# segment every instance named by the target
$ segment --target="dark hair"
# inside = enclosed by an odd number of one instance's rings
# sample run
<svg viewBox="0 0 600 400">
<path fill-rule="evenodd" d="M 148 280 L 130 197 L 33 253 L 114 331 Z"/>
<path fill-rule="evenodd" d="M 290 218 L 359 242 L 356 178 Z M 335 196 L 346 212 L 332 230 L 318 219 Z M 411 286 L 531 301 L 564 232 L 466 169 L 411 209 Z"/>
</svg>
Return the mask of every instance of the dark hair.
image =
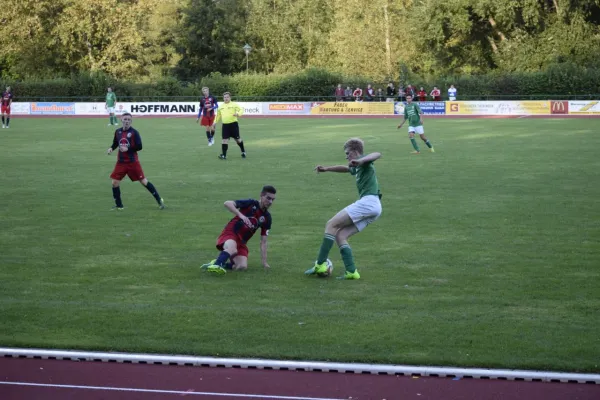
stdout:
<svg viewBox="0 0 600 400">
<path fill-rule="evenodd" d="M 273 186 L 269 185 L 264 185 L 266 186 L 263 186 L 261 194 L 262 193 L 267 193 L 276 194 L 276 190 Z"/>
<path fill-rule="evenodd" d="M 130 112 L 126 112 L 121 115 L 122 116 L 128 116 L 132 117 L 132 114 L 128 113 Z"/>
</svg>

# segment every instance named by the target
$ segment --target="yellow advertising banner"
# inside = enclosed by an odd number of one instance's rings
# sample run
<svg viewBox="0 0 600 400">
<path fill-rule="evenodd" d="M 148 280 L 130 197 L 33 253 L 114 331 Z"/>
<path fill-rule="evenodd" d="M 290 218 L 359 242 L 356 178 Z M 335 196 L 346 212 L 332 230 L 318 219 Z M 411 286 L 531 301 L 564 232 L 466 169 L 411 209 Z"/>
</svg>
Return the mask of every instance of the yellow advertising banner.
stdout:
<svg viewBox="0 0 600 400">
<path fill-rule="evenodd" d="M 327 102 L 325 103 L 316 103 L 311 107 L 310 114 L 313 115 L 394 115 L 394 103 L 388 102 Z"/>
<path fill-rule="evenodd" d="M 548 115 L 552 113 L 550 101 L 448 101 L 446 104 L 446 115 Z"/>
</svg>

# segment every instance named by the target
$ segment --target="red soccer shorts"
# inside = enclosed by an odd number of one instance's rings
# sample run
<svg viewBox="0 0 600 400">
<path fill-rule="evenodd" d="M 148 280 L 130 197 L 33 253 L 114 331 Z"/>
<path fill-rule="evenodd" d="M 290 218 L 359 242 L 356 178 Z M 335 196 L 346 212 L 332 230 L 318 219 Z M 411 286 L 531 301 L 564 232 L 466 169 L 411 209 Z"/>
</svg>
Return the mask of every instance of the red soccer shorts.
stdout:
<svg viewBox="0 0 600 400">
<path fill-rule="evenodd" d="M 9 105 L 2 105 L 1 108 L 1 113 L 4 114 L 10 115 L 11 111 L 11 109 Z"/>
<path fill-rule="evenodd" d="M 121 181 L 127 174 L 131 181 L 137 181 L 142 180 L 145 178 L 143 170 L 139 161 L 131 163 L 121 163 L 117 162 L 113 171 L 110 176 L 110 178 Z"/>
<path fill-rule="evenodd" d="M 202 116 L 201 121 L 201 126 L 212 126 L 214 123 L 215 117 Z"/>
<path fill-rule="evenodd" d="M 232 254 L 230 258 L 234 258 L 236 256 L 242 256 L 247 258 L 249 253 L 247 245 L 241 242 L 240 238 L 233 232 L 229 230 L 223 230 L 217 240 L 216 244 L 216 248 L 223 252 L 224 244 L 227 240 L 234 240 L 237 245 L 237 254 Z"/>
</svg>

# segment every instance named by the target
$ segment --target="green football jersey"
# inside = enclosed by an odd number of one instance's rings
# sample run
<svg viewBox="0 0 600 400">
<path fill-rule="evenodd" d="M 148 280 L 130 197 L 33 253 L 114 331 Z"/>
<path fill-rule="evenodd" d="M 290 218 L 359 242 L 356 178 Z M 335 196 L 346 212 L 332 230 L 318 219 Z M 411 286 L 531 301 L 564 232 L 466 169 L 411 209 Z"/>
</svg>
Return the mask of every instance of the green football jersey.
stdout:
<svg viewBox="0 0 600 400">
<path fill-rule="evenodd" d="M 422 125 L 421 119 L 420 115 L 421 111 L 420 107 L 416 104 L 415 103 L 411 103 L 406 105 L 404 111 L 404 118 L 409 120 L 408 121 L 409 125 L 410 126 L 414 127 Z"/>
<path fill-rule="evenodd" d="M 360 198 L 369 195 L 373 195 L 380 196 L 380 190 L 378 182 L 375 171 L 374 162 L 369 162 L 356 167 L 350 167 L 350 174 L 356 176 L 356 182 Z"/>
<path fill-rule="evenodd" d="M 107 92 L 106 97 L 106 103 L 108 107 L 114 107 L 116 103 L 116 96 L 114 92 Z"/>
</svg>

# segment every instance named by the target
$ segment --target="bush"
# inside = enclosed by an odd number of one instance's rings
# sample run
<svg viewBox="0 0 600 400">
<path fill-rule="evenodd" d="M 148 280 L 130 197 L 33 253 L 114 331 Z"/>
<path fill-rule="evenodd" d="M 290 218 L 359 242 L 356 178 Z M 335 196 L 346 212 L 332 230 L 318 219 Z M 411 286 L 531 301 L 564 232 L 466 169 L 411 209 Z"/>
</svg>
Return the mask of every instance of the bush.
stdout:
<svg viewBox="0 0 600 400">
<path fill-rule="evenodd" d="M 172 77 L 165 77 L 153 82 L 140 83 L 117 80 L 102 73 L 81 73 L 72 75 L 70 79 L 62 78 L 43 80 L 16 81 L 6 80 L 0 81 L 2 87 L 9 85 L 13 88 L 16 101 L 104 101 L 107 86 L 113 87 L 120 101 L 156 101 L 168 99 L 172 101 L 196 100 L 201 94 L 201 87 L 208 86 L 213 94 L 219 97 L 227 90 L 238 100 L 255 101 L 267 100 L 294 101 L 332 100 L 334 91 L 338 83 L 353 89 L 357 87 L 365 88 L 368 82 L 384 90 L 388 82 L 374 82 L 365 77 L 347 76 L 320 69 L 308 69 L 294 74 L 248 74 L 244 73 L 228 76 L 217 73 L 201 78 L 198 82 L 190 83 L 181 82 Z M 568 62 L 551 65 L 545 72 L 498 73 L 494 72 L 482 75 L 469 75 L 420 78 L 411 75 L 410 82 L 417 87 L 423 86 L 429 92 L 434 85 L 442 90 L 443 96 L 450 84 L 456 85 L 461 100 L 518 99 L 537 99 L 581 97 L 598 97 L 600 92 L 600 69 L 588 69 Z"/>
</svg>

